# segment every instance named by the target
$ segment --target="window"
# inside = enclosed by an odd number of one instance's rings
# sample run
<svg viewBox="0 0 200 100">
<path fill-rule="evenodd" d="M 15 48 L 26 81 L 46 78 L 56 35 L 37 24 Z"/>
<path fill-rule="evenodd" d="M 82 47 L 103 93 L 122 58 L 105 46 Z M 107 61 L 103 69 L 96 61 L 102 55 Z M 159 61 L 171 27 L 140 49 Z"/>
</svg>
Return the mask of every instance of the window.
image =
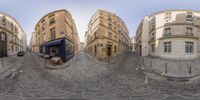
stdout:
<svg viewBox="0 0 200 100">
<path fill-rule="evenodd" d="M 121 33 L 121 30 L 118 30 L 118 33 Z"/>
<path fill-rule="evenodd" d="M 155 38 L 154 32 L 152 32 L 151 35 L 151 39 L 154 40 Z"/>
<path fill-rule="evenodd" d="M 108 34 L 109 39 L 110 38 L 112 38 L 112 33 L 110 31 Z"/>
<path fill-rule="evenodd" d="M 1 33 L 1 37 L 2 41 L 5 41 L 6 39 L 5 34 Z"/>
<path fill-rule="evenodd" d="M 97 32 L 95 32 L 94 35 L 95 39 L 97 36 Z"/>
<path fill-rule="evenodd" d="M 51 28 L 53 29 L 50 29 L 51 36 L 51 40 L 54 40 L 56 37 L 56 33 L 55 28 Z"/>
<path fill-rule="evenodd" d="M 151 44 L 151 51 L 154 52 L 155 52 L 155 44 Z"/>
<path fill-rule="evenodd" d="M 110 23 L 108 23 L 108 27 L 111 28 L 112 28 L 112 24 Z"/>
<path fill-rule="evenodd" d="M 109 19 L 107 20 L 111 22 L 111 18 L 107 18 Z"/>
<path fill-rule="evenodd" d="M 116 54 L 117 50 L 117 46 L 114 47 L 114 51 Z"/>
<path fill-rule="evenodd" d="M 44 23 L 45 21 L 45 19 L 43 19 L 41 23 Z"/>
<path fill-rule="evenodd" d="M 116 31 L 116 27 L 114 27 L 114 31 Z"/>
<path fill-rule="evenodd" d="M 164 52 L 167 53 L 171 53 L 171 42 L 164 42 Z"/>
<path fill-rule="evenodd" d="M 11 49 L 11 51 L 14 52 L 14 46 L 12 44 Z"/>
<path fill-rule="evenodd" d="M 187 27 L 187 30 L 186 35 L 192 36 L 193 34 L 193 28 L 191 27 Z"/>
<path fill-rule="evenodd" d="M 193 53 L 194 49 L 194 43 L 192 42 L 185 42 L 185 52 L 188 53 Z"/>
<path fill-rule="evenodd" d="M 54 18 L 50 18 L 49 21 L 49 25 L 51 25 L 55 23 L 55 19 Z"/>
<path fill-rule="evenodd" d="M 14 26 L 12 22 L 11 24 L 11 31 L 15 30 L 14 29 Z"/>
<path fill-rule="evenodd" d="M 18 33 L 18 29 L 15 25 L 15 32 Z"/>
<path fill-rule="evenodd" d="M 117 41 L 117 36 L 116 35 L 114 36 L 116 41 Z"/>
<path fill-rule="evenodd" d="M 45 29 L 45 22 L 42 26 L 41 32 L 42 31 L 46 30 Z"/>
<path fill-rule="evenodd" d="M 171 34 L 171 28 L 166 28 L 165 27 L 164 36 L 170 36 Z"/>
</svg>

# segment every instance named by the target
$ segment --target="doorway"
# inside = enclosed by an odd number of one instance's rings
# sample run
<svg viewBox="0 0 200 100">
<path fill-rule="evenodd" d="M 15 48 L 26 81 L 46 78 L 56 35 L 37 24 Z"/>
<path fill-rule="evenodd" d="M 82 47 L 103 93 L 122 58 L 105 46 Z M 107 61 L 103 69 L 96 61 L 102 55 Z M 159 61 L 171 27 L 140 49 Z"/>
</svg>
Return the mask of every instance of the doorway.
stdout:
<svg viewBox="0 0 200 100">
<path fill-rule="evenodd" d="M 1 32 L 0 35 L 0 57 L 4 57 L 7 56 L 7 37 L 5 33 Z"/>
<path fill-rule="evenodd" d="M 140 44 L 139 49 L 139 55 L 142 56 L 142 46 Z"/>
<path fill-rule="evenodd" d="M 111 56 L 112 54 L 112 45 L 107 45 L 107 56 Z"/>
<path fill-rule="evenodd" d="M 94 49 L 95 53 L 95 57 L 96 56 L 97 50 L 97 46 L 95 44 L 95 51 Z"/>
</svg>

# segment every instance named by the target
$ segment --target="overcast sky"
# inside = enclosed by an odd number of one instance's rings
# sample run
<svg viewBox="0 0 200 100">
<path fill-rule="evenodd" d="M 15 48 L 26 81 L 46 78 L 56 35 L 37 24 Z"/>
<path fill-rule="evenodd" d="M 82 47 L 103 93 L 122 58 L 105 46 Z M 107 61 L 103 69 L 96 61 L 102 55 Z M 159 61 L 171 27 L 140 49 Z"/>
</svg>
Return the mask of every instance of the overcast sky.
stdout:
<svg viewBox="0 0 200 100">
<path fill-rule="evenodd" d="M 48 13 L 57 10 L 61 9 L 65 9 L 71 12 L 72 16 L 75 21 L 80 39 L 82 41 L 84 41 L 84 35 L 87 28 L 87 25 L 92 15 L 99 9 L 101 9 L 109 11 L 114 13 L 120 17 L 124 21 L 128 28 L 130 37 L 134 36 L 138 25 L 142 19 L 145 15 L 149 15 L 155 12 L 162 11 L 160 10 L 175 9 L 183 9 L 200 10 L 200 1 L 198 0 L 0 0 L 0 12 L 3 12 L 8 14 L 15 18 L 21 25 L 23 29 L 27 34 L 28 41 L 30 40 L 31 34 L 34 30 L 34 28 L 36 24 L 40 19 L 42 17 Z"/>
</svg>

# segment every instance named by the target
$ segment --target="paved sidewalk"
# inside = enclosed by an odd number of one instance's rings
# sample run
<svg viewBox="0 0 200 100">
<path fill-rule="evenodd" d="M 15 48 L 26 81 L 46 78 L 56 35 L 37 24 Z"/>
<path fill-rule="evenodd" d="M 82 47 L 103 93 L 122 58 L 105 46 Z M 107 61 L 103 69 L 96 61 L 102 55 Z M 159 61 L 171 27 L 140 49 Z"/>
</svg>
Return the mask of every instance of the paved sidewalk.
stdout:
<svg viewBox="0 0 200 100">
<path fill-rule="evenodd" d="M 162 75 L 172 77 L 192 77 L 200 75 L 200 59 L 191 60 L 191 61 L 175 60 L 168 60 L 159 58 L 147 57 L 141 57 L 139 58 L 142 63 L 143 61 L 146 66 L 147 67 L 152 69 L 158 73 L 160 73 Z"/>
<path fill-rule="evenodd" d="M 0 79 L 2 79 L 8 74 L 10 74 L 8 73 L 14 69 L 16 68 L 14 67 L 21 65 L 24 57 L 17 57 L 17 55 L 13 55 L 13 56 L 4 57 L 4 58 L 0 58 Z M 1 60 L 3 59 L 3 61 Z"/>
</svg>

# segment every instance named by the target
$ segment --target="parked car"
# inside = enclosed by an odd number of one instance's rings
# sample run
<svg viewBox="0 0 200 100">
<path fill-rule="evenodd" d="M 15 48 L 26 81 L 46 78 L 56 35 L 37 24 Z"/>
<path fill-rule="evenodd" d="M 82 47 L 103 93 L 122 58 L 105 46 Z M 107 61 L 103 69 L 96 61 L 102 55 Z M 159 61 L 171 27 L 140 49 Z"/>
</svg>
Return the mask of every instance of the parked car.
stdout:
<svg viewBox="0 0 200 100">
<path fill-rule="evenodd" d="M 25 54 L 25 52 L 23 51 L 19 51 L 17 54 L 17 56 L 24 56 Z"/>
</svg>

